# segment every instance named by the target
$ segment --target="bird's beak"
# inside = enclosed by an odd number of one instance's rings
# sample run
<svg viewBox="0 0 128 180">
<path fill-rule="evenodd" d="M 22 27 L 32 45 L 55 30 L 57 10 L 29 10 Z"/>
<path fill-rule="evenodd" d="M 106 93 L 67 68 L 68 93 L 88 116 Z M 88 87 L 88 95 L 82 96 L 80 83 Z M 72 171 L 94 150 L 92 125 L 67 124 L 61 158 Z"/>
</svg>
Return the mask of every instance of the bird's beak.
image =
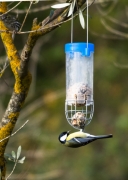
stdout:
<svg viewBox="0 0 128 180">
<path fill-rule="evenodd" d="M 67 134 L 69 135 L 70 134 L 70 130 L 66 132 L 68 133 Z"/>
</svg>

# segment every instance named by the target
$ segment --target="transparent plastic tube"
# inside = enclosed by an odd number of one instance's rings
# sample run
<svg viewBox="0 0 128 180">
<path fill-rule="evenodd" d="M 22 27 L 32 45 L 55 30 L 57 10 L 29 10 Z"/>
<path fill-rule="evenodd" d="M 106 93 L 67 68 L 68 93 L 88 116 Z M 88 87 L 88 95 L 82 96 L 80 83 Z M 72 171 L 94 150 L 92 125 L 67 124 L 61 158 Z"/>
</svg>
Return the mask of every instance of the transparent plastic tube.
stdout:
<svg viewBox="0 0 128 180">
<path fill-rule="evenodd" d="M 91 122 L 93 115 L 94 111 L 93 92 L 93 60 L 94 48 L 94 44 L 88 43 L 70 43 L 65 45 L 66 61 L 66 95 L 65 108 L 65 112 L 66 118 L 70 125 L 75 128 L 84 130 L 85 126 L 89 124 Z"/>
<path fill-rule="evenodd" d="M 68 105 L 72 105 L 72 104 L 76 103 L 77 106 L 84 105 L 86 104 L 84 103 L 90 104 L 93 100 L 93 59 L 94 49 L 94 45 L 90 43 L 88 45 L 88 50 L 87 48 L 87 44 L 85 43 L 68 43 L 70 44 L 66 44 L 65 48 L 66 58 L 66 100 L 68 103 Z"/>
</svg>

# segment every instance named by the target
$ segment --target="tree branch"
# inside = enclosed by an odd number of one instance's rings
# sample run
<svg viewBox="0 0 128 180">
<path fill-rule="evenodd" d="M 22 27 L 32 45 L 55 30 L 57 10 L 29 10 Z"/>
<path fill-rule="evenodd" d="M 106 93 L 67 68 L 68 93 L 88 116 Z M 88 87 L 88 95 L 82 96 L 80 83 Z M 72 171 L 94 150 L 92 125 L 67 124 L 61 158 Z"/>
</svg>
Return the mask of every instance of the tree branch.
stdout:
<svg viewBox="0 0 128 180">
<path fill-rule="evenodd" d="M 60 24 L 69 19 L 71 18 L 69 17 L 67 17 L 67 15 L 69 7 L 65 7 L 67 8 L 63 8 L 55 10 L 53 15 L 51 16 L 53 17 L 48 16 L 45 20 L 42 21 L 42 23 L 37 23 L 37 19 L 34 19 L 32 29 L 31 29 L 32 31 L 35 30 L 35 32 L 31 32 L 28 37 L 27 41 L 22 51 L 21 56 L 22 61 L 28 61 L 31 54 L 33 48 L 35 44 L 39 37 L 44 35 L 50 32 L 56 28 L 60 26 L 57 24 Z M 82 5 L 84 5 L 86 1 L 87 0 L 77 0 L 77 3 L 78 7 L 82 7 Z M 77 12 L 77 8 L 75 8 L 73 13 L 75 13 Z M 72 0 L 68 0 L 67 2 L 72 2 Z"/>
<path fill-rule="evenodd" d="M 7 55 L 10 63 L 10 66 L 15 78 L 15 82 L 13 92 L 7 108 L 1 122 L 0 133 L 0 140 L 1 140 L 9 136 L 12 132 L 15 125 L 21 109 L 26 98 L 29 88 L 31 81 L 31 75 L 28 71 L 28 61 L 23 61 L 20 57 L 18 52 L 14 44 L 11 33 L 3 32 L 1 33 L 0 33 L 2 41 L 6 50 Z M 5 149 L 7 145 L 8 141 L 8 139 L 5 140 L 1 142 L 0 143 L 0 160 L 1 174 L 1 178 L 2 180 L 5 179 L 6 170 L 5 166 L 4 155 Z M 1 13 L 5 13 L 7 10 L 7 6 L 6 2 L 0 2 L 0 11 Z M 2 21 L 0 21 L 0 29 L 6 30 L 6 28 Z"/>
</svg>

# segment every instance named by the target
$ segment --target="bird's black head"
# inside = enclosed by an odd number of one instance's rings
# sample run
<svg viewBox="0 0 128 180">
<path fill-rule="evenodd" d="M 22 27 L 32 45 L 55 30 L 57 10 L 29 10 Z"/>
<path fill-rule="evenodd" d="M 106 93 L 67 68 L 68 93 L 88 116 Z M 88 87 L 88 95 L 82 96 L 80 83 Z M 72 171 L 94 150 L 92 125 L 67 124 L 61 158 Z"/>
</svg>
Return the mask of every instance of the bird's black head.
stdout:
<svg viewBox="0 0 128 180">
<path fill-rule="evenodd" d="M 66 140 L 66 139 L 68 136 L 69 135 L 69 131 L 64 131 L 66 132 L 62 132 L 59 136 L 58 138 L 61 143 L 64 144 L 65 144 Z"/>
</svg>

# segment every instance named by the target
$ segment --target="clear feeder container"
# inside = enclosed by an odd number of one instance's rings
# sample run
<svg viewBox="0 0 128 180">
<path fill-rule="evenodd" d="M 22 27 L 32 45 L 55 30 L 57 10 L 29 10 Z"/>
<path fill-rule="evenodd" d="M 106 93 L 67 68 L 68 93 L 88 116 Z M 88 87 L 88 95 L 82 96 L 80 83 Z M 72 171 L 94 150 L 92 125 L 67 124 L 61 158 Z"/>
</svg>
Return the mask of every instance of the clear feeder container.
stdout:
<svg viewBox="0 0 128 180">
<path fill-rule="evenodd" d="M 90 43 L 69 43 L 65 45 L 66 61 L 66 92 L 65 111 L 66 117 L 70 125 L 77 129 L 84 129 L 87 124 L 89 124 L 92 119 L 94 110 L 93 93 L 93 60 L 94 48 L 94 44 Z"/>
</svg>

